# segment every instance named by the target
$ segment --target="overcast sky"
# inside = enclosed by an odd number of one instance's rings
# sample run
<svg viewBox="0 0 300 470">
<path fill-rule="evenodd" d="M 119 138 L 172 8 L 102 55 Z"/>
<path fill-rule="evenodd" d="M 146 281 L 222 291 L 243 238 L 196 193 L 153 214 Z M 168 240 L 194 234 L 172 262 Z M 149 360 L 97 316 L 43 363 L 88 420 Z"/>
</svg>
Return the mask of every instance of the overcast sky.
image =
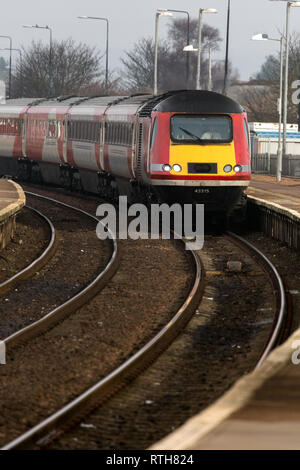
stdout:
<svg viewBox="0 0 300 470">
<path fill-rule="evenodd" d="M 104 21 L 80 20 L 75 17 L 81 15 L 105 17 L 109 19 L 109 62 L 111 67 L 116 69 L 121 66 L 120 61 L 124 50 L 129 50 L 142 37 L 154 36 L 155 11 L 159 8 L 187 10 L 192 18 L 198 17 L 199 8 L 214 8 L 218 9 L 218 14 L 206 14 L 204 21 L 220 30 L 223 40 L 221 51 L 214 54 L 214 59 L 224 59 L 226 28 L 227 0 L 171 0 L 84 0 L 53 0 L 46 2 L 35 0 L 14 0 L 5 4 L 2 10 L 0 35 L 10 35 L 13 40 L 13 47 L 18 48 L 22 45 L 27 46 L 33 40 L 49 41 L 49 34 L 47 30 L 28 29 L 22 28 L 22 24 L 31 24 L 48 25 L 52 27 L 54 39 L 60 40 L 72 37 L 77 41 L 81 41 L 105 51 L 106 25 Z M 285 22 L 285 10 L 286 2 L 282 1 L 258 0 L 231 0 L 231 15 L 230 58 L 234 66 L 239 70 L 241 79 L 246 80 L 259 69 L 266 55 L 274 53 L 278 50 L 279 45 L 275 42 L 259 42 L 251 41 L 249 37 L 258 32 L 264 32 L 274 37 L 278 37 L 279 31 L 283 31 Z M 300 8 L 294 7 L 291 13 L 291 30 L 300 32 Z M 165 17 L 160 19 L 159 26 L 159 38 L 165 37 L 168 22 L 173 20 Z M 9 44 L 7 40 L 0 38 L 0 47 L 7 47 Z"/>
</svg>

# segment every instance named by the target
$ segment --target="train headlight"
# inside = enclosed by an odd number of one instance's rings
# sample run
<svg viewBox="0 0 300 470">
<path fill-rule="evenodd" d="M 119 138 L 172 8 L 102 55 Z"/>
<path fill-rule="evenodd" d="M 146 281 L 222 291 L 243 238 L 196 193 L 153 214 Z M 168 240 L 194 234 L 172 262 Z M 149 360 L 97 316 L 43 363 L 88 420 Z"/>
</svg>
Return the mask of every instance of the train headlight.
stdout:
<svg viewBox="0 0 300 470">
<path fill-rule="evenodd" d="M 169 164 L 164 164 L 162 167 L 163 171 L 166 172 L 170 172 L 172 168 Z"/>
<path fill-rule="evenodd" d="M 178 164 L 174 164 L 173 166 L 173 170 L 176 172 L 180 172 L 182 171 L 182 167 Z"/>
<path fill-rule="evenodd" d="M 229 165 L 225 165 L 223 169 L 225 173 L 228 173 L 232 171 L 232 166 L 228 164 Z"/>
<path fill-rule="evenodd" d="M 233 166 L 235 167 L 233 168 L 236 173 L 240 173 L 242 171 L 242 167 L 239 165 L 235 165 L 237 166 Z"/>
</svg>

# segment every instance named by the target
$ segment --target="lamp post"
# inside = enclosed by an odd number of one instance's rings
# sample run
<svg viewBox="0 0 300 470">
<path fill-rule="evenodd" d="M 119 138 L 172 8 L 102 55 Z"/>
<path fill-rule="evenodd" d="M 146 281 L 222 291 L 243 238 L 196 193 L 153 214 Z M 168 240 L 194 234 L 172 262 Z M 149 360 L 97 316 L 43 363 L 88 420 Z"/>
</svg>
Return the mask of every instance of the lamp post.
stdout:
<svg viewBox="0 0 300 470">
<path fill-rule="evenodd" d="M 187 15 L 187 44 L 191 43 L 190 42 L 190 16 L 188 12 L 189 11 L 180 10 L 168 9 L 165 11 L 177 13 L 182 13 Z M 189 55 L 187 55 L 186 68 L 186 79 L 187 83 L 189 81 L 190 69 L 190 64 Z M 160 11 L 162 11 L 161 9 Z"/>
<path fill-rule="evenodd" d="M 167 10 L 159 10 L 156 12 L 155 21 L 155 34 L 154 55 L 154 95 L 157 95 L 158 90 L 157 83 L 157 69 L 158 49 L 158 28 L 159 20 L 160 16 L 165 16 L 170 17 L 174 15 L 169 11 Z"/>
<path fill-rule="evenodd" d="M 51 96 L 52 88 L 52 46 L 53 42 L 52 37 L 52 27 L 51 29 L 48 25 L 44 26 L 40 26 L 36 24 L 37 25 L 23 25 L 24 28 L 43 29 L 48 30 L 50 34 L 49 56 L 49 93 Z"/>
<path fill-rule="evenodd" d="M 210 46 L 209 50 L 209 54 L 208 77 L 208 91 L 211 91 L 212 89 L 212 49 Z"/>
<path fill-rule="evenodd" d="M 203 13 L 217 13 L 216 9 L 211 8 L 209 9 L 199 9 L 198 31 L 198 47 L 197 68 L 196 87 L 197 91 L 201 89 L 200 77 L 201 79 L 201 62 L 202 42 L 202 19 Z"/>
<path fill-rule="evenodd" d="M 212 89 L 212 48 L 209 48 L 208 67 L 208 84 L 207 88 L 210 92 Z M 194 48 L 193 45 L 188 45 L 183 48 L 183 51 L 188 52 L 198 52 L 199 49 L 198 48 Z"/>
<path fill-rule="evenodd" d="M 11 51 L 9 52 L 13 51 L 18 52 L 20 56 L 20 73 L 22 77 L 22 53 L 20 49 L 12 48 L 0 48 L 0 50 L 5 51 Z"/>
<path fill-rule="evenodd" d="M 282 117 L 282 106 L 283 84 L 283 42 L 284 38 L 283 34 L 280 39 L 271 38 L 266 34 L 257 34 L 252 36 L 252 40 L 267 41 L 265 40 L 280 42 L 280 95 L 278 103 L 279 122 L 278 141 L 277 167 L 277 171 L 276 178 L 279 183 L 281 181 L 282 169 L 282 141 L 281 137 Z"/>
<path fill-rule="evenodd" d="M 4 38 L 9 39 L 10 43 L 10 49 L 9 47 L 10 52 L 9 67 L 9 98 L 11 98 L 11 77 L 12 59 L 12 38 L 9 36 L 0 36 L 2 38 Z"/>
<path fill-rule="evenodd" d="M 105 91 L 107 95 L 108 93 L 108 48 L 109 28 L 109 22 L 107 18 L 98 17 L 84 16 L 78 16 L 79 19 L 88 19 L 104 21 L 106 22 L 106 63 L 105 82 Z"/>
<path fill-rule="evenodd" d="M 285 70 L 284 85 L 283 108 L 283 156 L 286 156 L 287 150 L 287 145 L 286 141 L 287 133 L 287 120 L 288 98 L 288 79 L 289 69 L 288 71 L 289 63 L 289 31 L 290 11 L 291 7 L 300 7 L 300 2 L 287 1 L 286 11 L 286 32 L 285 37 L 286 35 L 285 48 Z M 270 0 L 273 1 L 285 1 L 287 0 Z"/>
<path fill-rule="evenodd" d="M 227 25 L 226 44 L 225 62 L 224 73 L 224 79 L 223 94 L 225 95 L 227 94 L 228 80 L 228 76 L 229 56 L 229 42 L 230 22 L 230 14 L 231 0 L 228 0 L 227 19 Z"/>
</svg>

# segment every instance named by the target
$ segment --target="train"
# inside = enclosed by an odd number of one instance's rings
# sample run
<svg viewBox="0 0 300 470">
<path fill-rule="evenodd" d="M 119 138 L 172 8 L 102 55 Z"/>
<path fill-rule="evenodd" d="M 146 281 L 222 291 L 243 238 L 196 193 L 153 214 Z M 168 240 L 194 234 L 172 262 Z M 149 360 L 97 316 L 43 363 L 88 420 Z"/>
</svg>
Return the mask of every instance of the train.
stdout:
<svg viewBox="0 0 300 470">
<path fill-rule="evenodd" d="M 58 185 L 75 190 L 79 189 L 98 194 L 101 198 L 115 200 L 121 195 L 126 195 L 129 202 L 142 202 L 149 204 L 155 201 L 163 203 L 204 204 L 206 213 L 227 216 L 239 204 L 250 181 L 251 175 L 249 129 L 245 110 L 234 100 L 218 93 L 204 90 L 179 90 L 165 92 L 157 95 L 139 94 L 124 96 L 106 96 L 90 97 L 64 96 L 52 98 L 29 98 L 11 99 L 0 105 L 0 176 L 11 175 L 19 180 Z"/>
</svg>

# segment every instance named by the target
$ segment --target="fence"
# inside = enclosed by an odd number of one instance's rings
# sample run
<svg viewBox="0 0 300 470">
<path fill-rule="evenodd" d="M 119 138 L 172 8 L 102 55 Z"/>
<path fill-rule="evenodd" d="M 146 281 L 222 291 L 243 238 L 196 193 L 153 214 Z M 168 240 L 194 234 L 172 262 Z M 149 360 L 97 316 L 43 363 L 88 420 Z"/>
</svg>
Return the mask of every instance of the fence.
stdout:
<svg viewBox="0 0 300 470">
<path fill-rule="evenodd" d="M 278 145 L 275 139 L 260 139 L 256 136 L 252 136 L 251 141 L 251 167 L 253 173 L 276 175 L 277 169 L 277 151 Z M 282 176 L 299 177 L 300 179 L 300 141 L 295 141 L 288 142 L 287 149 L 290 153 L 283 157 L 282 162 Z"/>
</svg>

